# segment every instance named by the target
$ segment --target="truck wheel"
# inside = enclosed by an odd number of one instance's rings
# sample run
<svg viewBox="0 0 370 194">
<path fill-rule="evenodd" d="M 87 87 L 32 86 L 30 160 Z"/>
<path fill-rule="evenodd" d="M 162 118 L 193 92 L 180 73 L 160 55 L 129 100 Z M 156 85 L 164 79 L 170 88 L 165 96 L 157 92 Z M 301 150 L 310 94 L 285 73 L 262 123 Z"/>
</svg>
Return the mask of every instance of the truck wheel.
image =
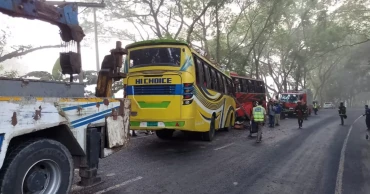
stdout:
<svg viewBox="0 0 370 194">
<path fill-rule="evenodd" d="M 203 139 L 206 141 L 212 141 L 215 135 L 215 120 L 214 116 L 213 116 L 210 123 L 210 130 L 206 132 L 203 132 Z"/>
<path fill-rule="evenodd" d="M 172 138 L 174 130 L 168 129 L 163 129 L 161 130 L 157 130 L 155 131 L 158 138 L 163 139 L 168 139 Z"/>
<path fill-rule="evenodd" d="M 67 148 L 62 144 L 56 141 L 48 139 L 42 139 L 40 140 L 32 140 L 19 145 L 8 153 L 4 162 L 4 164 L 0 172 L 0 193 L 13 194 L 19 193 L 26 194 L 30 193 L 45 194 L 67 194 L 70 190 L 74 174 L 73 173 L 73 162 L 72 157 Z"/>
</svg>

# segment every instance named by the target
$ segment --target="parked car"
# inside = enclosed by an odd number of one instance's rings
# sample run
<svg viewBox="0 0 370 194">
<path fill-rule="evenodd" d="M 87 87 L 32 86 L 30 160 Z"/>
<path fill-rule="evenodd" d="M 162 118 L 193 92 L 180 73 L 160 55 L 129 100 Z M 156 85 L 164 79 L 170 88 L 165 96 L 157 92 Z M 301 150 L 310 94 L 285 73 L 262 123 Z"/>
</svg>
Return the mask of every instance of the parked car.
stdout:
<svg viewBox="0 0 370 194">
<path fill-rule="evenodd" d="M 331 102 L 325 102 L 323 106 L 324 109 L 334 109 L 335 107 L 335 105 Z"/>
</svg>

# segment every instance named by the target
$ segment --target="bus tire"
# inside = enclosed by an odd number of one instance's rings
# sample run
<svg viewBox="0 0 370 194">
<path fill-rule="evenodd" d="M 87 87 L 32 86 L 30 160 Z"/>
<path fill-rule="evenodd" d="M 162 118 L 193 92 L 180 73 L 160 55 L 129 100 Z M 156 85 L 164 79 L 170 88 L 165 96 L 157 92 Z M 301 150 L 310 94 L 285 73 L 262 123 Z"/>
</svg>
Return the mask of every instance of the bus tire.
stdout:
<svg viewBox="0 0 370 194">
<path fill-rule="evenodd" d="M 32 140 L 20 144 L 10 151 L 7 155 L 0 173 L 0 193 L 27 193 L 60 194 L 65 194 L 69 192 L 72 184 L 74 175 L 73 170 L 74 169 L 72 157 L 67 148 L 61 143 L 54 140 L 46 139 L 40 139 L 36 140 Z"/>
<path fill-rule="evenodd" d="M 213 115 L 210 123 L 210 127 L 209 131 L 205 132 L 203 132 L 203 139 L 206 141 L 212 141 L 214 139 L 215 133 L 215 118 Z"/>
<path fill-rule="evenodd" d="M 174 130 L 168 129 L 163 129 L 161 130 L 157 130 L 155 131 L 158 138 L 163 139 L 168 139 L 172 138 Z"/>
</svg>

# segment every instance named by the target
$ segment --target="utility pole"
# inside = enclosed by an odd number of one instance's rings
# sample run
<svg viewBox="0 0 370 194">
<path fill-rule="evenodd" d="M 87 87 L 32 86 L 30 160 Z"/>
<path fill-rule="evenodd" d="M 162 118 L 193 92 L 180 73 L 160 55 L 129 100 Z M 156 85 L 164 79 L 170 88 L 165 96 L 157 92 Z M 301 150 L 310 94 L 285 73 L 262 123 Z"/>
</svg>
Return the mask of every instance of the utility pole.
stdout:
<svg viewBox="0 0 370 194">
<path fill-rule="evenodd" d="M 94 23 L 95 39 L 95 44 L 96 60 L 96 69 L 98 73 L 100 69 L 99 60 L 99 54 L 98 39 L 97 23 L 96 14 L 96 8 L 93 8 L 94 18 Z"/>
<path fill-rule="evenodd" d="M 105 8 L 105 5 L 104 0 L 102 0 L 101 3 L 97 3 L 79 2 L 75 2 L 57 1 L 45 1 L 46 4 L 61 6 L 67 4 L 75 3 L 78 7 L 89 7 L 93 8 L 94 20 L 94 27 L 95 43 L 96 61 L 96 67 L 98 72 L 100 70 L 99 59 L 98 39 L 97 25 L 96 12 L 96 8 Z M 82 83 L 83 79 L 83 73 L 82 70 L 79 76 L 80 83 Z M 78 42 L 78 46 L 79 48 L 79 44 Z"/>
</svg>

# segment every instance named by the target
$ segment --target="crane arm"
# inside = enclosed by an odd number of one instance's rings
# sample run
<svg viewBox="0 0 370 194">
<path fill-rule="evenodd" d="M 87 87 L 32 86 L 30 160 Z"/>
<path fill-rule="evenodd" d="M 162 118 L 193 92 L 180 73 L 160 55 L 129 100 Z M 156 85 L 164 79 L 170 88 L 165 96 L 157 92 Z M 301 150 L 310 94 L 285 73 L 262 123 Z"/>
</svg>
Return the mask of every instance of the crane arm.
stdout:
<svg viewBox="0 0 370 194">
<path fill-rule="evenodd" d="M 66 3 L 57 7 L 46 2 L 41 0 L 0 0 L 0 12 L 14 17 L 20 17 L 30 19 L 35 19 L 47 22 L 51 24 L 56 25 L 60 28 L 61 32 L 61 37 L 63 41 L 68 42 L 73 40 L 80 43 L 85 35 L 78 21 L 78 12 L 77 3 Z"/>
</svg>

